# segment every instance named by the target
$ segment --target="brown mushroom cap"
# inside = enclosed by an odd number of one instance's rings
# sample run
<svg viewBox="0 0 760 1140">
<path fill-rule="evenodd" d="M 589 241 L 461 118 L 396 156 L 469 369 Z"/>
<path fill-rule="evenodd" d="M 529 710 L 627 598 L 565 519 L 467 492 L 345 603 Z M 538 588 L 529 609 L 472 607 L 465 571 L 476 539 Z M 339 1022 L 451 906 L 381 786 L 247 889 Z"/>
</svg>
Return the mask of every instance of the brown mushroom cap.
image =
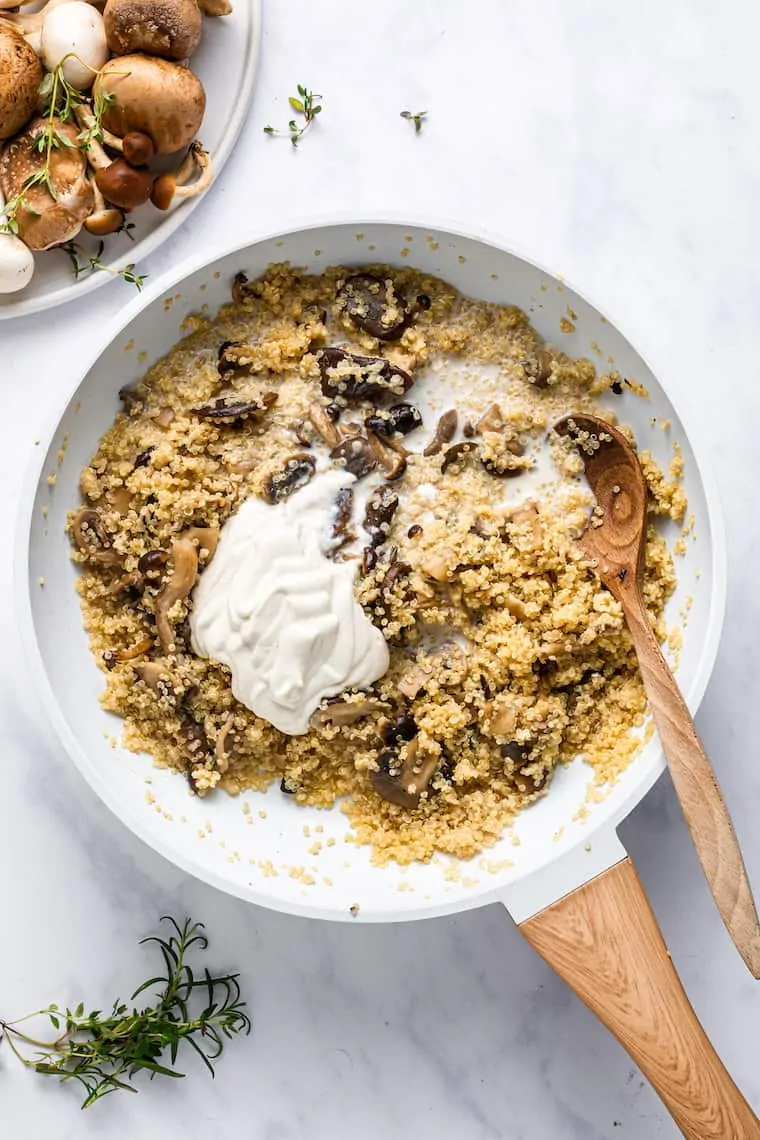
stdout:
<svg viewBox="0 0 760 1140">
<path fill-rule="evenodd" d="M 36 111 L 39 86 L 43 77 L 42 65 L 33 49 L 19 32 L 7 25 L 0 24 L 0 140 L 8 139 L 22 129 Z"/>
<path fill-rule="evenodd" d="M 150 137 L 158 154 L 170 154 L 185 147 L 193 140 L 201 124 L 205 110 L 206 98 L 203 85 L 193 72 L 170 61 L 147 55 L 133 54 L 112 59 L 103 67 L 93 87 L 94 99 L 109 95 L 115 100 L 106 107 L 102 117 L 103 126 L 114 135 L 122 138 L 130 132 L 138 131 Z"/>
<path fill-rule="evenodd" d="M 86 218 L 92 213 L 95 199 L 92 187 L 87 178 L 87 160 L 78 143 L 78 129 L 75 124 L 54 120 L 56 134 L 69 142 L 52 150 L 50 158 L 50 176 L 56 197 L 52 197 L 44 185 L 35 185 L 23 191 L 25 203 L 15 212 L 20 237 L 31 250 L 45 250 L 70 240 L 78 234 Z M 0 189 L 7 201 L 20 193 L 26 180 L 43 168 L 46 156 L 35 149 L 35 143 L 47 126 L 46 119 L 35 118 L 25 131 L 7 144 L 0 158 Z"/>
<path fill-rule="evenodd" d="M 97 186 L 107 201 L 124 210 L 132 210 L 146 203 L 150 198 L 154 178 L 148 170 L 135 168 L 122 158 L 117 158 L 108 166 L 97 171 L 95 177 Z"/>
<path fill-rule="evenodd" d="M 103 14 L 109 50 L 117 56 L 140 52 L 170 60 L 179 61 L 192 57 L 200 42 L 202 31 L 202 16 L 196 0 L 108 0 Z"/>
</svg>

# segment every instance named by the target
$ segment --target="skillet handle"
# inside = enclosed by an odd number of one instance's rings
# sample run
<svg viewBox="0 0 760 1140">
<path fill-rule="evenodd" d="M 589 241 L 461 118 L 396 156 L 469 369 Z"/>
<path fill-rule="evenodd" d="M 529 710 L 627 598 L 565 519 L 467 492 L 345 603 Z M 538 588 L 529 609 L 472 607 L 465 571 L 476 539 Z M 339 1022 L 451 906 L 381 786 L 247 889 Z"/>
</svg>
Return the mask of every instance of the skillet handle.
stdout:
<svg viewBox="0 0 760 1140">
<path fill-rule="evenodd" d="M 614 1034 L 655 1088 L 686 1138 L 696 1140 L 760 1140 L 760 1122 L 728 1074 L 700 1024 L 679 979 L 646 894 L 631 861 L 627 858 L 520 925 L 519 929 L 530 944 Z"/>
</svg>

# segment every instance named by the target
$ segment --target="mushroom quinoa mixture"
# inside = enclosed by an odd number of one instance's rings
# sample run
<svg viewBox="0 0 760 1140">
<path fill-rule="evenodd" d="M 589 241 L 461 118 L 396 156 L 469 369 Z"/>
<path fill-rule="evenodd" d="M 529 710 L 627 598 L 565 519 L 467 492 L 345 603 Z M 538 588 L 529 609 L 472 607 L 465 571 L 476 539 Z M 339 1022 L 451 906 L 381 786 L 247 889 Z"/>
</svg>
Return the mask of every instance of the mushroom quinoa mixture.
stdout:
<svg viewBox="0 0 760 1140">
<path fill-rule="evenodd" d="M 575 538 L 596 521 L 579 454 L 550 428 L 566 412 L 596 411 L 614 422 L 623 380 L 541 342 L 522 310 L 465 298 L 446 283 L 411 269 L 330 269 L 315 277 L 281 263 L 253 282 L 238 274 L 231 302 L 213 320 L 194 318 L 194 330 L 122 396 L 123 408 L 81 477 L 83 504 L 69 519 L 86 627 L 107 681 L 102 704 L 125 720 L 125 744 L 184 774 L 194 794 L 266 788 L 274 779 L 293 801 L 327 807 L 340 800 L 358 842 L 372 845 L 375 861 L 429 859 L 436 851 L 467 857 L 496 842 L 517 811 L 546 793 L 555 767 L 582 753 L 601 779 L 613 779 L 637 753 L 646 702 L 635 656 L 618 603 L 595 577 Z M 352 601 L 382 634 L 388 669 L 371 684 L 330 693 L 312 713 L 305 733 L 284 733 L 233 696 L 230 669 L 195 652 L 193 591 L 225 544 L 225 524 L 251 496 L 274 512 L 297 510 L 298 496 L 336 470 L 347 473 L 326 520 L 321 560 L 352 566 Z M 651 495 L 644 592 L 652 620 L 664 638 L 663 609 L 675 583 L 672 560 L 653 523 L 657 515 L 681 519 L 686 505 L 682 490 L 644 453 L 641 458 Z"/>
</svg>

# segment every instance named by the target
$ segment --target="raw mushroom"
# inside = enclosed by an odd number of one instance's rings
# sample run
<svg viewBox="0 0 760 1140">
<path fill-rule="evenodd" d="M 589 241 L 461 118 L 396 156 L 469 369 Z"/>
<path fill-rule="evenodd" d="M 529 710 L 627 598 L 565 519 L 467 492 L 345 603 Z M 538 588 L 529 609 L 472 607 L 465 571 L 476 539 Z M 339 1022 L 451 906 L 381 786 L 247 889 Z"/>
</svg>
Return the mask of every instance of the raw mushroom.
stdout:
<svg viewBox="0 0 760 1140">
<path fill-rule="evenodd" d="M 55 197 L 41 184 L 22 189 L 29 178 L 44 168 L 46 155 L 37 151 L 37 142 L 48 127 L 47 119 L 35 118 L 23 132 L 7 144 L 0 158 L 0 191 L 8 200 L 23 192 L 24 201 L 15 214 L 20 237 L 31 250 L 45 250 L 74 238 L 79 233 L 86 218 L 92 213 L 95 199 L 92 188 L 86 176 L 88 160 L 78 144 L 78 131 L 74 124 L 56 119 L 54 123 L 57 136 L 65 141 L 50 153 L 50 180 Z"/>
<path fill-rule="evenodd" d="M 60 64 L 63 77 L 70 85 L 80 90 L 86 90 L 91 87 L 98 72 L 108 60 L 109 56 L 103 17 L 92 5 L 81 0 L 71 0 L 44 14 L 41 30 L 40 48 L 42 60 L 48 72 L 54 71 Z"/>
<path fill-rule="evenodd" d="M 36 111 L 39 86 L 43 77 L 43 69 L 33 48 L 27 43 L 22 34 L 7 24 L 0 22 L 0 140 L 9 139 L 23 128 Z"/>
<path fill-rule="evenodd" d="M 181 536 L 172 542 L 171 554 L 173 566 L 172 574 L 166 577 L 156 599 L 155 617 L 158 636 L 163 652 L 167 655 L 175 651 L 175 643 L 171 623 L 168 615 L 173 605 L 178 601 L 184 600 L 189 594 L 194 586 L 198 568 L 198 554 L 195 544 L 189 537 Z"/>
<path fill-rule="evenodd" d="M 14 234 L 8 231 L 3 231 L 2 227 L 5 220 L 2 208 L 5 202 L 0 192 L 0 294 L 9 294 L 17 292 L 25 288 L 33 277 L 35 266 L 34 256 L 27 246 Z"/>
<path fill-rule="evenodd" d="M 199 142 L 195 141 L 191 145 L 185 158 L 176 172 L 159 175 L 154 184 L 151 199 L 155 207 L 161 210 L 167 210 L 176 203 L 198 196 L 210 186 L 213 178 L 213 171 L 208 153 Z M 192 182 L 193 175 L 197 175 Z"/>
<path fill-rule="evenodd" d="M 140 52 L 174 61 L 188 60 L 199 46 L 202 32 L 202 16 L 196 0 L 108 0 L 103 13 L 108 46 L 113 54 L 119 56 Z"/>
<path fill-rule="evenodd" d="M 103 237 L 113 233 L 120 229 L 124 222 L 124 215 L 121 210 L 107 204 L 96 182 L 93 178 L 90 183 L 94 194 L 94 206 L 93 211 L 85 221 L 84 226 L 88 233 L 98 237 Z"/>
<path fill-rule="evenodd" d="M 91 139 L 86 154 L 87 160 L 95 172 L 95 185 L 105 199 L 113 205 L 128 211 L 145 204 L 150 198 L 153 185 L 153 176 L 149 170 L 134 167 L 122 157 L 111 159 L 96 139 Z"/>
<path fill-rule="evenodd" d="M 184 148 L 193 140 L 201 124 L 205 110 L 206 98 L 202 83 L 192 71 L 176 63 L 147 55 L 133 54 L 112 59 L 102 69 L 96 80 L 93 91 L 95 100 L 110 96 L 114 99 L 103 109 L 102 122 L 105 129 L 121 138 L 134 130 L 150 136 L 157 154 L 168 154 Z"/>
</svg>

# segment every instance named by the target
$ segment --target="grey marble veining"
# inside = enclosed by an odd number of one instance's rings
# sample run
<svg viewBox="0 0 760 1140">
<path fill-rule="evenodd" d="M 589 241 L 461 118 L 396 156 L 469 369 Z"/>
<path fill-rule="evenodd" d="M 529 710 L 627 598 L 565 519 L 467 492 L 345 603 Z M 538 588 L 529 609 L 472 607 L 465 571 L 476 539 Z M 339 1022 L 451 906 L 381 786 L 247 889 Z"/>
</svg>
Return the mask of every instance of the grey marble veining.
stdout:
<svg viewBox="0 0 760 1140">
<path fill-rule="evenodd" d="M 725 637 L 699 722 L 729 800 L 754 880 L 760 882 L 760 763 L 753 715 L 760 692 L 758 661 L 760 533 L 758 514 L 760 392 L 756 346 L 760 299 L 760 99 L 755 58 L 760 12 L 747 2 L 688 0 L 620 6 L 557 0 L 371 2 L 279 0 L 267 4 L 262 64 L 254 108 L 229 167 L 191 221 L 140 269 L 154 276 L 192 252 L 324 211 L 388 209 L 482 224 L 576 283 L 614 317 L 646 354 L 708 442 L 726 508 L 731 583 Z M 0 1016 L 13 1015 L 50 1000 L 107 1000 L 141 980 L 147 959 L 136 943 L 166 910 L 205 919 L 212 937 L 213 962 L 240 968 L 256 1020 L 251 1038 L 231 1045 L 212 1084 L 189 1058 L 187 1081 L 144 1086 L 138 1097 L 120 1095 L 81 1115 L 74 1093 L 21 1071 L 0 1052 L 0 1133 L 15 1140 L 170 1139 L 234 1132 L 256 1140 L 406 1140 L 407 1136 L 479 1140 L 648 1140 L 677 1136 L 660 1103 L 621 1049 L 525 945 L 500 907 L 409 926 L 337 928 L 257 910 L 194 882 L 143 847 L 101 806 L 49 736 L 23 674 L 10 599 L 10 546 L 0 567 L 0 906 Z M 622 828 L 689 993 L 718 1050 L 756 1107 L 760 1105 L 760 996 L 717 920 L 668 782 L 664 779 Z M 25 468 L 49 408 L 77 375 L 77 350 L 129 293 L 117 283 L 60 311 L 0 325 L 0 474 L 9 522 Z M 286 98 L 299 80 L 323 94 L 324 113 L 298 152 L 261 134 L 264 123 L 288 119 Z M 404 108 L 430 111 L 421 137 L 398 116 Z"/>
</svg>

